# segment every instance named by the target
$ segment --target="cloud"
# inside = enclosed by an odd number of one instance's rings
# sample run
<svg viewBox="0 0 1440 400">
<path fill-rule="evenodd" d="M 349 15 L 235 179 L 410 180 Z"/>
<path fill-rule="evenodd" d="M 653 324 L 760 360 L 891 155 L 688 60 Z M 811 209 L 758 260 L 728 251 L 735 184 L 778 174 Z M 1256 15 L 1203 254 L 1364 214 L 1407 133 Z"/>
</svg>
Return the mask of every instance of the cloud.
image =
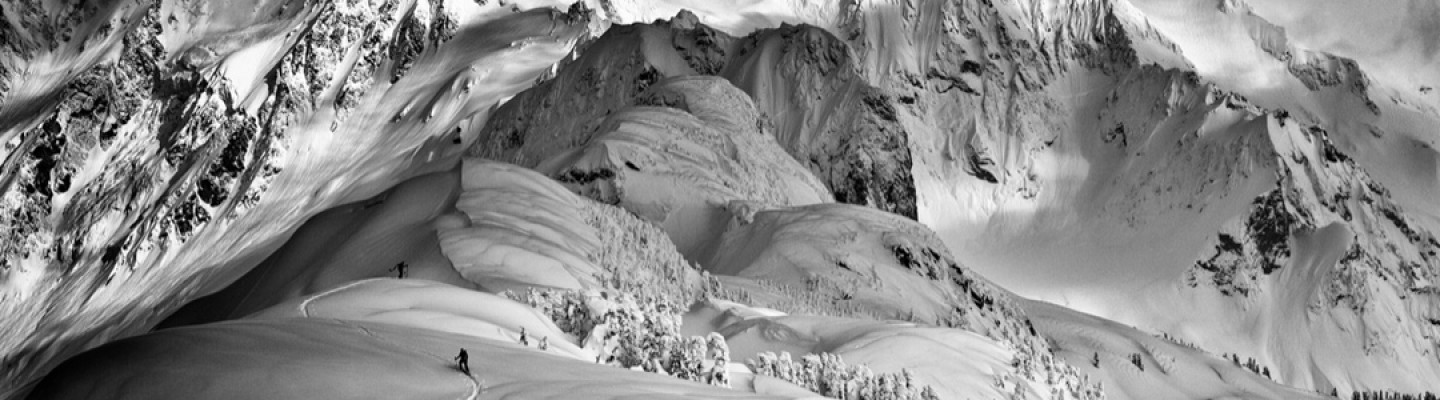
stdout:
<svg viewBox="0 0 1440 400">
<path fill-rule="evenodd" d="M 1426 58 L 1435 59 L 1440 50 L 1440 2 L 1417 2 L 1411 3 L 1408 13 L 1414 32 L 1422 47 L 1422 53 Z"/>
<path fill-rule="evenodd" d="M 1338 0 L 1250 0 L 1250 4 L 1257 14 L 1278 25 L 1285 27 L 1292 42 L 1309 49 L 1323 51 L 1358 60 L 1369 71 L 1385 80 L 1410 84 L 1440 81 L 1440 4 L 1432 0 L 1353 1 Z"/>
</svg>

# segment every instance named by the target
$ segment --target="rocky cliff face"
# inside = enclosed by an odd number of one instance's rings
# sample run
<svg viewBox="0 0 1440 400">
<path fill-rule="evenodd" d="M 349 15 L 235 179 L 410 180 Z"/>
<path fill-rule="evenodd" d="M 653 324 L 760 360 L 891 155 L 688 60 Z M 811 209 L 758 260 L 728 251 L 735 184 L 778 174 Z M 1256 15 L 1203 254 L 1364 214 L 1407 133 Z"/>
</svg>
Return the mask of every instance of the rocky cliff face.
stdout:
<svg viewBox="0 0 1440 400">
<path fill-rule="evenodd" d="M 1316 91 L 1326 88 L 1337 87 L 1362 100 L 1372 112 L 1379 112 L 1378 106 L 1371 100 L 1369 92 L 1370 80 L 1354 60 L 1298 47 L 1291 43 L 1284 29 L 1269 22 L 1255 14 L 1249 6 L 1243 2 L 1226 0 L 1221 2 L 1220 11 L 1240 18 L 1246 28 L 1249 35 L 1264 52 L 1284 63 L 1287 71 L 1296 78 L 1309 90 Z"/>
<path fill-rule="evenodd" d="M 1435 121 L 1435 114 L 1410 111 L 1403 102 L 1377 103 L 1372 84 L 1354 61 L 1298 47 L 1281 30 L 1234 1 L 1220 5 L 1224 14 L 1239 20 L 1259 47 L 1280 62 L 1301 90 L 1293 102 L 1247 101 L 1244 88 L 1217 88 L 1192 71 L 1182 54 L 1128 5 L 1110 2 L 994 4 L 933 2 L 922 5 L 847 9 L 856 12 L 834 28 L 860 54 L 867 79 L 902 100 L 895 105 L 912 151 L 920 220 L 938 228 L 963 257 L 1004 246 L 1003 254 L 970 259 L 978 265 L 1036 263 L 1016 254 L 1031 248 L 1056 248 L 1045 272 L 1075 268 L 1069 287 L 1130 285 L 1121 282 L 1150 279 L 1203 286 L 1231 298 L 1240 310 L 1218 307 L 1213 318 L 1234 321 L 1246 332 L 1269 331 L 1257 345 L 1219 351 L 1271 354 L 1282 382 L 1320 390 L 1390 387 L 1425 391 L 1425 385 L 1405 378 L 1343 378 L 1344 374 L 1434 369 L 1428 294 L 1417 288 L 1433 270 L 1427 228 L 1425 205 L 1401 200 L 1367 171 L 1409 170 L 1405 160 L 1376 158 L 1376 148 L 1387 148 L 1384 131 L 1414 132 L 1410 121 Z M 1345 330 L 1344 338 L 1286 337 L 1294 327 L 1282 322 L 1258 329 L 1243 321 L 1302 310 L 1328 322 L 1307 325 L 1311 331 Z M 1338 343 L 1377 363 L 1366 367 L 1314 367 L 1334 359 L 1310 354 L 1301 343 Z M 1116 241 L 1142 242 L 1168 236 L 1167 247 L 1208 237 L 1209 243 L 1119 262 L 1091 251 L 1149 252 L 1141 245 L 1116 245 Z M 1357 322 L 1331 306 L 1385 292 L 1385 306 Z M 1164 329 L 1194 329 L 1193 324 L 1145 322 L 1147 311 L 1124 311 L 1133 323 Z M 1341 224 L 1355 236 L 1345 243 L 1322 242 L 1338 232 L 1330 224 Z M 1284 300 L 1239 300 L 1259 290 L 1283 293 Z M 1282 273 L 1283 269 L 1329 263 L 1339 269 Z M 1406 278 L 1378 278 L 1387 288 L 1377 290 L 1361 271 Z M 1337 245 L 1349 249 L 1346 256 L 1331 259 L 1319 249 Z M 1179 273 L 1148 272 L 1156 261 Z M 1422 178 L 1406 182 L 1430 189 L 1435 183 Z M 1295 155 L 1292 143 L 1304 143 L 1308 155 Z M 1168 224 L 1178 223 L 1205 227 L 1192 232 Z M 1375 351 L 1398 341 L 1405 350 Z M 1273 302 L 1294 304 L 1263 312 Z M 1178 304 L 1209 301 L 1188 298 Z"/>
<path fill-rule="evenodd" d="M 473 155 L 533 165 L 539 161 L 537 154 L 582 143 L 594 133 L 607 115 L 636 102 L 639 94 L 665 77 L 715 74 L 746 90 L 764 115 L 758 123 L 779 141 L 780 146 L 820 177 L 839 202 L 868 205 L 915 218 L 913 184 L 910 179 L 909 146 L 895 119 L 892 100 L 860 78 L 855 63 L 844 43 L 816 27 L 790 26 L 760 32 L 740 40 L 698 22 L 693 14 L 684 13 L 665 24 L 618 27 L 578 50 L 576 58 L 558 70 L 556 78 L 543 83 L 502 107 L 471 151 Z"/>
<path fill-rule="evenodd" d="M 617 348 L 584 343 L 599 322 L 566 319 L 589 312 L 616 332 L 661 320 L 678 333 L 678 310 L 694 305 L 684 329 L 723 336 L 741 358 L 771 351 L 836 354 L 952 396 L 1039 398 L 1308 397 L 1308 390 L 1425 390 L 1440 370 L 1437 352 L 1435 201 L 1435 155 L 1426 131 L 1440 116 L 1394 97 L 1387 102 L 1356 61 L 1302 48 L 1239 1 L 1222 1 L 1213 11 L 1245 27 L 1248 38 L 1288 74 L 1278 88 L 1221 87 L 1194 71 L 1184 54 L 1128 2 L 1116 0 L 754 2 L 722 10 L 707 2 L 662 22 L 640 23 L 677 6 L 641 1 L 348 1 L 325 3 L 280 0 L 235 3 L 122 1 L 103 6 L 0 5 L 15 24 L 0 26 L 0 137 L 5 143 L 0 181 L 0 261 L 2 396 L 14 395 L 71 354 L 156 326 L 182 326 L 259 315 L 294 317 L 302 322 L 248 321 L 156 333 L 101 349 L 147 348 L 143 372 L 205 348 L 152 352 L 166 338 L 203 337 L 235 350 L 236 336 L 334 360 L 413 362 L 417 381 L 458 393 L 481 388 L 423 368 L 446 345 L 491 349 L 533 369 L 615 376 L 616 395 L 734 394 L 573 366 Z M 134 374 L 126 364 L 63 366 L 40 396 L 61 396 L 64 378 Z M 735 388 L 768 395 L 812 395 L 805 383 L 755 376 Z M 524 323 L 554 339 L 563 361 L 512 349 L 511 340 L 530 348 Z M 498 363 L 476 364 L 525 396 L 547 389 Z M 1212 353 L 1245 354 L 1272 368 L 1274 382 L 1217 359 Z M 308 331 L 375 348 L 346 356 L 329 344 L 287 340 Z M 1001 286 L 1044 299 L 1068 301 L 1141 329 L 1017 297 Z M 530 310 L 500 294 L 506 291 L 545 311 L 522 318 L 473 310 L 474 304 Z M 920 348 L 943 349 L 948 356 L 908 364 L 891 356 Z M 397 342 L 397 324 L 424 332 L 419 354 Z M 385 282 L 404 261 L 421 284 Z M 629 311 L 616 293 L 642 294 L 645 311 Z M 682 361 L 622 366 L 664 373 Z"/>
<path fill-rule="evenodd" d="M 1267 362 L 1278 366 L 1285 379 L 1304 385 L 1350 389 L 1378 384 L 1423 388 L 1403 374 L 1392 380 L 1372 376 L 1368 382 L 1340 378 L 1323 366 L 1335 351 L 1414 372 L 1435 369 L 1433 353 L 1435 291 L 1431 287 L 1437 267 L 1435 257 L 1437 242 L 1427 224 L 1414 219 L 1386 188 L 1335 145 L 1326 129 L 1282 117 L 1271 117 L 1268 126 L 1275 145 L 1276 187 L 1255 198 L 1247 212 L 1227 222 L 1189 273 L 1189 286 L 1211 289 L 1232 297 L 1251 313 L 1307 316 L 1307 322 L 1299 322 L 1311 335 L 1270 332 L 1275 341 L 1264 344 L 1261 351 L 1276 353 Z M 1321 352 L 1300 350 L 1292 341 L 1338 340 L 1313 337 L 1336 329 L 1344 348 Z"/>
<path fill-rule="evenodd" d="M 895 105 L 897 100 L 864 79 L 857 60 L 842 40 L 823 30 L 810 26 L 784 26 L 780 28 L 755 33 L 736 44 L 737 52 L 721 75 L 751 95 L 773 124 L 776 137 L 787 151 L 825 181 L 840 202 L 865 205 L 917 219 L 909 135 L 899 123 Z"/>
<path fill-rule="evenodd" d="M 905 139 L 894 117 L 894 101 L 858 77 L 847 46 L 817 28 L 790 26 L 757 32 L 742 39 L 695 40 L 717 34 L 683 14 L 670 22 L 613 28 L 556 71 L 555 78 L 522 93 L 495 115 L 471 151 L 483 155 L 530 163 L 579 193 L 601 202 L 615 204 L 664 229 L 682 254 L 725 284 L 718 297 L 792 313 L 857 318 L 900 319 L 964 329 L 1016 347 L 1015 370 L 1005 373 L 997 390 L 1030 393 L 1016 382 L 1047 382 L 1060 396 L 1097 397 L 1099 391 L 1053 355 L 1007 292 L 992 286 L 953 260 L 932 232 L 900 216 L 849 205 L 818 205 L 830 197 L 897 213 L 913 205 L 913 184 L 907 180 L 908 149 L 884 141 Z M 874 237 L 856 238 L 852 230 L 875 233 Z M 811 182 L 811 171 L 829 185 Z M 573 97 L 574 92 L 595 93 L 595 97 Z M 715 47 L 695 47 L 691 42 L 709 42 Z M 567 151 L 555 143 L 578 143 Z M 733 81 L 752 89 L 749 97 Z M 844 245 L 813 252 L 832 243 Z M 727 77 L 704 76 L 703 70 Z"/>
<path fill-rule="evenodd" d="M 493 8 L 467 9 L 471 26 L 459 31 L 456 14 L 437 3 L 376 2 L 335 3 L 265 2 L 241 4 L 116 2 L 107 7 L 79 6 L 65 8 L 31 2 L 7 8 L 22 25 L 6 25 L 6 105 L 0 115 L 6 148 L 3 174 L 5 243 L 0 261 L 5 279 L 4 363 L 8 382 L 23 382 L 61 356 L 118 335 L 134 333 L 186 300 L 232 278 L 273 248 L 307 216 L 333 205 L 366 197 L 399 180 L 432 169 L 459 155 L 460 130 L 494 101 L 526 83 L 551 63 L 542 55 L 575 40 L 587 27 L 552 11 L 537 11 L 487 25 L 503 12 Z M 479 60 L 540 54 L 533 61 L 515 60 L 503 74 L 478 73 L 470 66 Z M 438 50 L 455 37 L 491 44 L 460 51 Z M 154 291 L 173 292 L 175 298 L 152 298 Z M 406 102 L 379 101 L 381 96 L 404 97 Z M 346 164 L 365 168 L 332 170 Z"/>
</svg>

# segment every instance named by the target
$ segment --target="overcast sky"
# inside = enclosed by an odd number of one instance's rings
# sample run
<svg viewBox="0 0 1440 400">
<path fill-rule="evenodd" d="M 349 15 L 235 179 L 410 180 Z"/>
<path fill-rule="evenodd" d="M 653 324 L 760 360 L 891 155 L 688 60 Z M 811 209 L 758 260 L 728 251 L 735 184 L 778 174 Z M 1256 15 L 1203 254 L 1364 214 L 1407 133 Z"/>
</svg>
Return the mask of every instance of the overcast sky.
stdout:
<svg viewBox="0 0 1440 400">
<path fill-rule="evenodd" d="M 1440 0 L 1245 0 L 1259 16 L 1286 29 L 1290 41 L 1301 48 L 1322 51 L 1357 60 L 1371 77 L 1399 90 L 1414 93 L 1423 85 L 1440 87 L 1440 15 Z M 1252 45 L 1243 28 L 1231 24 L 1237 19 L 1222 17 L 1215 12 L 1220 0 L 1131 0 L 1171 39 L 1176 42 L 1201 72 L 1218 81 L 1253 88 L 1269 86 L 1286 73 L 1277 65 L 1259 68 L 1267 57 Z M 1440 96 L 1439 90 L 1430 96 Z"/>
<path fill-rule="evenodd" d="M 1251 0 L 1250 4 L 1259 15 L 1287 29 L 1292 39 L 1306 47 L 1322 50 L 1368 62 L 1367 69 L 1399 80 L 1407 77 L 1418 78 L 1433 83 L 1440 74 L 1440 66 L 1436 57 L 1440 44 L 1440 0 Z"/>
<path fill-rule="evenodd" d="M 1433 59 L 1440 44 L 1440 3 L 1433 0 L 1376 0 L 1354 1 L 1320 0 L 1251 0 L 1251 4 L 1257 13 L 1274 23 L 1286 27 L 1294 39 L 1312 47 L 1318 47 L 1358 55 L 1388 56 L 1397 53 L 1411 54 L 1426 59 Z"/>
</svg>

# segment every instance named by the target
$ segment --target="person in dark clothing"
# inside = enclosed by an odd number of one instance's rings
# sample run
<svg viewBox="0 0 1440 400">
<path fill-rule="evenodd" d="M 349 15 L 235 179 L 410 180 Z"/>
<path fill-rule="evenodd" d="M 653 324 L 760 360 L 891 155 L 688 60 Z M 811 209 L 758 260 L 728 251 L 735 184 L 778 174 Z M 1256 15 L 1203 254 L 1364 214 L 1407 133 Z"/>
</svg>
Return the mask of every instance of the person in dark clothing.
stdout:
<svg viewBox="0 0 1440 400">
<path fill-rule="evenodd" d="M 398 278 L 403 279 L 407 276 L 408 263 L 401 261 L 397 265 L 390 270 L 398 272 Z"/>
<path fill-rule="evenodd" d="M 457 363 L 457 368 L 468 375 L 470 371 L 468 364 L 468 354 L 465 349 L 462 348 L 459 353 L 454 359 Z"/>
</svg>

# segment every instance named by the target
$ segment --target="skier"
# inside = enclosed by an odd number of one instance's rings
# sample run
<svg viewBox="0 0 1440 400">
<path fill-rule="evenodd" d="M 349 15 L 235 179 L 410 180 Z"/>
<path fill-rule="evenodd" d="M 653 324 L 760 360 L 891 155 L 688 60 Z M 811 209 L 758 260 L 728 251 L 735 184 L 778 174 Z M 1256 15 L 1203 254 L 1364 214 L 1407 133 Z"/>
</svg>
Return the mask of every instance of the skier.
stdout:
<svg viewBox="0 0 1440 400">
<path fill-rule="evenodd" d="M 459 353 L 454 359 L 457 363 L 457 368 L 466 374 L 470 374 L 470 370 L 468 364 L 468 354 L 465 349 L 462 348 Z"/>
<path fill-rule="evenodd" d="M 396 266 L 389 270 L 393 271 L 397 271 L 399 279 L 404 279 L 406 276 L 408 265 L 407 263 L 402 261 L 397 264 Z"/>
</svg>

